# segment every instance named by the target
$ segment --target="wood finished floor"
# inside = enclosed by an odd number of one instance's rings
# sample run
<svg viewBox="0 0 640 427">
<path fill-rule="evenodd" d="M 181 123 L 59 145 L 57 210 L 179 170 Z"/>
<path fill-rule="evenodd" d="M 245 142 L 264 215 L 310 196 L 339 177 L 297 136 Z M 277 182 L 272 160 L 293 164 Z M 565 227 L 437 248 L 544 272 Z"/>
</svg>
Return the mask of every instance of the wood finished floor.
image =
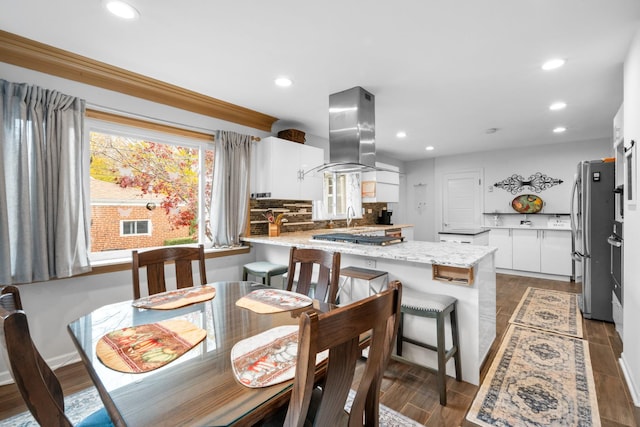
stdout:
<svg viewBox="0 0 640 427">
<path fill-rule="evenodd" d="M 435 376 L 429 372 L 391 360 L 382 385 L 381 403 L 427 426 L 453 427 L 470 425 L 463 420 L 477 390 L 476 386 L 448 377 L 448 405 L 444 407 L 439 405 Z M 617 360 L 622 350 L 622 343 L 612 324 L 598 321 L 584 320 L 584 336 L 589 342 L 593 370 L 597 393 L 602 427 L 640 427 L 640 409 L 633 406 Z M 580 284 L 497 274 L 497 337 L 491 349 L 481 376 L 484 376 L 498 348 L 511 316 L 528 286 L 572 292 L 580 292 Z M 82 363 L 74 363 L 56 370 L 66 395 L 83 389 L 91 385 L 91 381 Z M 11 384 L 0 387 L 0 427 L 4 419 L 27 410 L 15 386 Z"/>
</svg>

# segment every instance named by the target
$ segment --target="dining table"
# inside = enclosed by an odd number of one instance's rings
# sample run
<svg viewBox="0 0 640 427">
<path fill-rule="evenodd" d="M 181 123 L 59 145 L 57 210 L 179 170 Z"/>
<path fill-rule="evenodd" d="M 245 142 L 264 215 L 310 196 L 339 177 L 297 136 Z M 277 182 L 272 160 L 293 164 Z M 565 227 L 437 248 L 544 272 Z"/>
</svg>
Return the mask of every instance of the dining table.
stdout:
<svg viewBox="0 0 640 427">
<path fill-rule="evenodd" d="M 310 306 L 272 313 L 259 313 L 235 304 L 238 300 L 256 290 L 265 288 L 263 284 L 247 281 L 225 281 L 207 284 L 215 290 L 215 296 L 209 300 L 178 308 L 161 310 L 136 307 L 131 300 L 103 306 L 68 324 L 68 331 L 115 426 L 218 426 L 251 425 L 276 411 L 289 401 L 293 380 L 262 387 L 249 387 L 239 381 L 232 370 L 232 348 L 240 341 L 284 325 L 297 325 L 301 312 L 312 309 L 321 312 L 331 311 L 335 306 L 314 300 Z M 180 357 L 157 369 L 140 373 L 121 372 L 106 366 L 96 350 L 99 342 L 106 334 L 119 329 L 176 319 L 185 320 L 206 331 L 206 337 Z"/>
</svg>

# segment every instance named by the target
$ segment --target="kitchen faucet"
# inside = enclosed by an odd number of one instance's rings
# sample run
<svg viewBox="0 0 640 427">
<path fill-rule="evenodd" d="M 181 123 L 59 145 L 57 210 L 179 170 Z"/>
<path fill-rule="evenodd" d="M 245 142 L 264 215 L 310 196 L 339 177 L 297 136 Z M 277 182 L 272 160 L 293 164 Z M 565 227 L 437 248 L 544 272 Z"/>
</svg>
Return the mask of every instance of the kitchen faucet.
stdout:
<svg viewBox="0 0 640 427">
<path fill-rule="evenodd" d="M 347 228 L 351 227 L 350 226 L 351 222 L 355 216 L 355 211 L 353 207 L 348 205 L 346 215 L 347 224 Z M 351 212 L 351 216 L 350 214 Z"/>
</svg>

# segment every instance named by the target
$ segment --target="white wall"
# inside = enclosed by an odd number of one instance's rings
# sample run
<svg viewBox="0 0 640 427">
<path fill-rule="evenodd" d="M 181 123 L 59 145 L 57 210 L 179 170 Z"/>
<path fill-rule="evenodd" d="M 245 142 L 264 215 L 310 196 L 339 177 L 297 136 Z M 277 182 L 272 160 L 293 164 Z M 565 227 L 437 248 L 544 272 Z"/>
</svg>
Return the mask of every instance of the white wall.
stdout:
<svg viewBox="0 0 640 427">
<path fill-rule="evenodd" d="M 624 218 L 624 275 L 623 302 L 624 306 L 623 319 L 624 329 L 622 363 L 623 369 L 636 406 L 640 406 L 640 336 L 636 328 L 640 323 L 640 270 L 639 258 L 640 260 L 640 206 L 626 206 Z M 624 139 L 627 146 L 632 139 L 640 144 L 640 29 L 629 50 L 624 67 Z M 637 190 L 640 181 L 636 180 L 634 184 Z M 640 165 L 636 156 L 636 167 Z"/>
<path fill-rule="evenodd" d="M 427 159 L 427 160 L 408 162 L 406 164 L 406 181 L 404 189 L 405 201 L 404 208 L 406 223 L 414 225 L 414 240 L 435 241 L 436 236 L 434 232 L 435 214 L 436 207 L 435 198 L 435 159 Z"/>
<path fill-rule="evenodd" d="M 515 196 L 503 189 L 493 187 L 494 183 L 498 182 L 514 174 L 522 175 L 525 179 L 536 172 L 540 172 L 554 178 L 562 179 L 563 183 L 537 194 L 545 203 L 544 212 L 555 213 L 568 213 L 573 176 L 579 161 L 599 159 L 613 156 L 612 141 L 599 139 L 586 141 L 474 153 L 410 162 L 406 163 L 407 179 L 407 204 L 406 209 L 409 213 L 408 222 L 415 224 L 416 239 L 425 240 L 435 240 L 442 226 L 443 175 L 455 172 L 480 171 L 482 179 L 483 212 L 513 212 L 509 206 L 511 201 Z M 427 192 L 427 206 L 419 206 L 415 194 L 421 194 L 420 183 L 426 184 Z"/>
</svg>

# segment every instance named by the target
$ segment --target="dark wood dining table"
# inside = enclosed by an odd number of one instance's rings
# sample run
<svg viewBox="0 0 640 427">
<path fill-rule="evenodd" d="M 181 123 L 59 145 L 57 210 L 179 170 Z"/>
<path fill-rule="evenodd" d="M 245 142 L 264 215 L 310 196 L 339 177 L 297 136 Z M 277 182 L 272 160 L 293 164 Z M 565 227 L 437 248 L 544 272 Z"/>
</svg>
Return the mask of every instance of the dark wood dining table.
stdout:
<svg viewBox="0 0 640 427">
<path fill-rule="evenodd" d="M 297 324 L 300 312 L 314 308 L 322 313 L 334 307 L 314 300 L 312 307 L 270 314 L 258 314 L 250 310 L 236 306 L 236 301 L 253 290 L 264 287 L 257 282 L 211 282 L 217 293 L 212 300 L 172 310 L 139 309 L 132 306 L 132 301 L 126 301 L 101 307 L 69 324 L 68 330 L 115 426 L 214 426 L 251 425 L 286 403 L 290 397 L 292 381 L 261 388 L 249 388 L 237 381 L 232 371 L 231 348 L 239 341 L 278 326 Z M 145 373 L 134 374 L 118 372 L 105 366 L 96 356 L 96 344 L 106 333 L 126 327 L 152 323 L 173 318 L 182 318 L 207 331 L 207 338 L 179 358 L 159 369 Z"/>
</svg>

